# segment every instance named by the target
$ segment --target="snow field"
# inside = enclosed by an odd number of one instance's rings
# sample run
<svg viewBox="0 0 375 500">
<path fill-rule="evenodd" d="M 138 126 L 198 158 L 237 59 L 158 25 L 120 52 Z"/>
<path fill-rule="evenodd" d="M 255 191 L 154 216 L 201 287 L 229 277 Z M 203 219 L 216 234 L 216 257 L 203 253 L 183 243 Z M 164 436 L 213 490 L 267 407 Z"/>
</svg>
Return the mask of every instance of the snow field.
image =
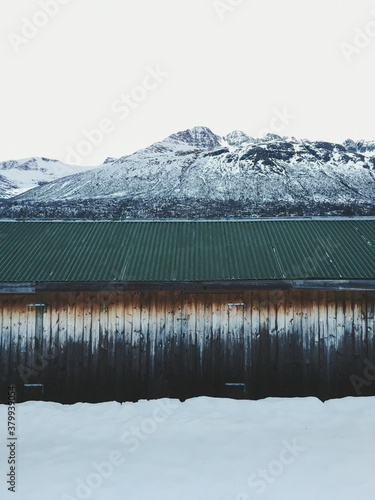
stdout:
<svg viewBox="0 0 375 500">
<path fill-rule="evenodd" d="M 17 475 L 16 498 L 20 500 L 80 500 L 84 499 L 137 500 L 297 500 L 352 500 L 358 498 L 369 500 L 375 499 L 375 397 L 344 398 L 323 403 L 316 398 L 268 399 L 257 401 L 222 399 L 202 397 L 183 401 L 165 399 L 122 404 L 115 402 L 66 406 L 48 402 L 28 402 L 17 405 Z M 12 498 L 5 480 L 7 470 L 6 427 L 7 406 L 0 405 L 1 438 L 0 465 L 1 475 L 0 498 Z"/>
</svg>

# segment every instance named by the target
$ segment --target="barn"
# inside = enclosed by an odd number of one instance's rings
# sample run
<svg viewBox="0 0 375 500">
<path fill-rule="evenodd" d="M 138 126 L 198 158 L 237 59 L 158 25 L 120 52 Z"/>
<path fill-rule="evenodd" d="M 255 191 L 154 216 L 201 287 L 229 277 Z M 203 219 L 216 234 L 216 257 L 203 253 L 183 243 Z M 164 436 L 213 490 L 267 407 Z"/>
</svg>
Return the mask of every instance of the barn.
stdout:
<svg viewBox="0 0 375 500">
<path fill-rule="evenodd" d="M 17 386 L 18 400 L 37 398 L 62 402 L 119 400 L 124 401 L 163 397 L 184 398 L 201 395 L 257 399 L 269 396 L 289 397 L 314 395 L 322 399 L 352 395 L 374 395 L 375 301 L 375 219 L 371 218 L 308 219 L 217 221 L 4 221 L 0 223 L 0 378 L 2 399 L 6 398 L 6 388 L 11 383 Z"/>
</svg>

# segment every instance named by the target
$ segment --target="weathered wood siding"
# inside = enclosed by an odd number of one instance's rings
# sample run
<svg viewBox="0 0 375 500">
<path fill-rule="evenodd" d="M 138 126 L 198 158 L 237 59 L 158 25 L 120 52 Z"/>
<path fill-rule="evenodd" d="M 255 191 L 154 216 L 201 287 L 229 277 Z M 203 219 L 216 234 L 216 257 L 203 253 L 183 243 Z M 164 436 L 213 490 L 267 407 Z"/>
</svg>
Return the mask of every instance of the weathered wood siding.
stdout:
<svg viewBox="0 0 375 500">
<path fill-rule="evenodd" d="M 375 292 L 246 291 L 231 293 L 136 292 L 96 293 L 57 293 L 44 295 L 0 295 L 0 370 L 2 395 L 9 382 L 17 383 L 19 398 L 35 397 L 38 389 L 25 388 L 24 384 L 44 384 L 45 399 L 63 401 L 132 400 L 167 396 L 184 398 L 199 395 L 258 398 L 268 396 L 294 396 L 315 395 L 323 398 L 358 394 L 352 382 L 354 375 L 365 381 L 360 388 L 360 394 L 375 394 L 375 382 L 365 378 L 366 362 L 374 363 L 375 333 L 374 310 Z M 27 307 L 31 303 L 47 303 L 47 309 Z M 244 303 L 245 307 L 228 303 Z"/>
</svg>

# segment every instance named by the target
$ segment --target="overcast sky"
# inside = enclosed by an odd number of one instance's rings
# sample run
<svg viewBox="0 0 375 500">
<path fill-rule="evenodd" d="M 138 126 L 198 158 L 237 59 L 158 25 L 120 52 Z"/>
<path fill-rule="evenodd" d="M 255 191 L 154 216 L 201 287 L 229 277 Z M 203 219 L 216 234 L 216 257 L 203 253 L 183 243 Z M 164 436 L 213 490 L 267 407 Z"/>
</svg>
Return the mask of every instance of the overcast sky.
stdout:
<svg viewBox="0 0 375 500">
<path fill-rule="evenodd" d="M 0 81 L 0 125 L 1 143 L 0 160 L 42 156 L 85 165 L 98 165 L 108 156 L 120 157 L 164 138 L 172 133 L 198 125 L 208 126 L 220 136 L 238 128 L 255 137 L 271 131 L 283 135 L 340 142 L 349 137 L 356 139 L 375 139 L 375 2 L 363 0 L 106 0 L 13 0 L 0 2 L 0 19 L 2 75 Z"/>
</svg>

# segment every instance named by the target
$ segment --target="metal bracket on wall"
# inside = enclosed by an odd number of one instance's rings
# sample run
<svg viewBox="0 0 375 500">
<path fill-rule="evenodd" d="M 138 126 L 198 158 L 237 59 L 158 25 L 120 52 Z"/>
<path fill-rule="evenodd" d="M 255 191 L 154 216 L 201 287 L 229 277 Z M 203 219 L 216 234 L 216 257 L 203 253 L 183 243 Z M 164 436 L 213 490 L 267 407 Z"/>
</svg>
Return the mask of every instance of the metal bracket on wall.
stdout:
<svg viewBox="0 0 375 500">
<path fill-rule="evenodd" d="M 225 386 L 228 386 L 243 387 L 243 392 L 246 393 L 246 384 L 244 383 L 225 383 Z"/>
<path fill-rule="evenodd" d="M 24 388 L 25 387 L 33 388 L 40 387 L 42 391 L 42 394 L 44 394 L 44 384 L 24 384 Z"/>
<path fill-rule="evenodd" d="M 242 306 L 243 308 L 244 314 L 246 311 L 246 303 L 240 302 L 242 303 L 226 303 L 227 306 Z"/>
<path fill-rule="evenodd" d="M 43 307 L 44 309 L 44 313 L 48 312 L 47 311 L 47 305 L 45 304 L 27 304 L 27 307 Z"/>
</svg>

